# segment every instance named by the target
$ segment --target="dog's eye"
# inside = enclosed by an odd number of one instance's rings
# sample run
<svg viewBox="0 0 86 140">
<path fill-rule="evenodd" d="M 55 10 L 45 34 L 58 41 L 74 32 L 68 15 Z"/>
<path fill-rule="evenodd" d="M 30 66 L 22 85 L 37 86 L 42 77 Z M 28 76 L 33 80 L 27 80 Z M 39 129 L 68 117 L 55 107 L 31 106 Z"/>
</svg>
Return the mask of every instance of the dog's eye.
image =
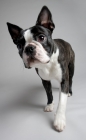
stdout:
<svg viewBox="0 0 86 140">
<path fill-rule="evenodd" d="M 22 50 L 22 45 L 20 44 L 18 44 L 17 47 L 19 50 Z"/>
<path fill-rule="evenodd" d="M 43 35 L 39 35 L 37 38 L 38 43 L 39 42 L 43 42 L 45 40 L 45 36 Z"/>
</svg>

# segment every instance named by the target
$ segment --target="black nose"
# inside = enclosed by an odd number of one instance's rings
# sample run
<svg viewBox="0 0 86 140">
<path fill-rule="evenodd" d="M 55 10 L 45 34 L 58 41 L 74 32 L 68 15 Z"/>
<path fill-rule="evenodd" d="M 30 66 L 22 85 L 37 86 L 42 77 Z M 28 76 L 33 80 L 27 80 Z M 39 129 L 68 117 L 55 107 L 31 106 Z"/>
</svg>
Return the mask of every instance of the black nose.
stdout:
<svg viewBox="0 0 86 140">
<path fill-rule="evenodd" d="M 27 55 L 31 55 L 34 54 L 35 46 L 28 46 L 25 48 L 25 52 Z"/>
</svg>

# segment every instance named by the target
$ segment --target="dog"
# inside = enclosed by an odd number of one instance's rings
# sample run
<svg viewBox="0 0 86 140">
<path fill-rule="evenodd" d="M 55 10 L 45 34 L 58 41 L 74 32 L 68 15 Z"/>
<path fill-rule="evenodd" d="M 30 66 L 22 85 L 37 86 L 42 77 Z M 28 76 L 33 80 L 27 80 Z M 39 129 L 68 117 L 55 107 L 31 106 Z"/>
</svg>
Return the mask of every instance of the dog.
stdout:
<svg viewBox="0 0 86 140">
<path fill-rule="evenodd" d="M 53 111 L 54 106 L 54 102 L 52 93 L 52 89 L 51 80 L 54 79 L 58 80 L 60 86 L 59 87 L 59 101 L 56 113 L 55 115 L 54 124 L 55 129 L 60 132 L 63 131 L 66 125 L 66 116 L 65 114 L 66 110 L 67 98 L 72 95 L 72 79 L 74 74 L 74 70 L 75 54 L 70 44 L 67 42 L 61 39 L 52 39 L 52 34 L 55 27 L 55 25 L 53 21 L 51 12 L 50 11 L 47 6 L 43 6 L 38 16 L 35 26 L 33 26 L 29 28 L 24 30 L 18 26 L 7 22 L 8 30 L 14 43 L 17 47 L 19 52 L 19 54 L 22 59 L 24 63 L 25 68 L 30 68 L 35 67 L 35 69 L 40 78 L 41 78 L 42 82 L 43 85 L 47 95 L 48 101 L 46 106 L 45 109 L 46 112 L 50 112 Z"/>
</svg>

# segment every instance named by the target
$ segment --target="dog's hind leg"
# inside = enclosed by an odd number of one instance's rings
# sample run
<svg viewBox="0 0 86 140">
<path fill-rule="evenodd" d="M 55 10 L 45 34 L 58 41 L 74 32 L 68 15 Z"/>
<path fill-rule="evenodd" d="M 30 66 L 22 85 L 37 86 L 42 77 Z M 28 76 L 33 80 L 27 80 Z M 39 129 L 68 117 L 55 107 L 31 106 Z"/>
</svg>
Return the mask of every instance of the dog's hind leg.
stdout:
<svg viewBox="0 0 86 140">
<path fill-rule="evenodd" d="M 69 97 L 72 96 L 72 80 L 74 73 L 74 62 L 71 62 L 71 64 L 70 62 L 68 66 L 69 70 L 69 94 L 68 95 Z"/>
</svg>

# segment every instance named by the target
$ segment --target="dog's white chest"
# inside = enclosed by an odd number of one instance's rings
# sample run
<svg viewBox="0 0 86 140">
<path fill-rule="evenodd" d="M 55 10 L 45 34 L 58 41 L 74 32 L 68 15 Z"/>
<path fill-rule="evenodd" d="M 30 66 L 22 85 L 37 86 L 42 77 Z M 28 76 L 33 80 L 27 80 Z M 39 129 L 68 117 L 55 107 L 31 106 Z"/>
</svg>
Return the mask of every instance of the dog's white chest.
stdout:
<svg viewBox="0 0 86 140">
<path fill-rule="evenodd" d="M 57 49 L 57 51 L 55 54 L 54 52 L 51 58 L 49 63 L 45 64 L 44 65 L 42 68 L 43 69 L 38 69 L 38 72 L 41 78 L 45 80 L 49 80 L 56 79 L 59 81 L 61 81 L 62 77 L 62 71 L 59 63 L 58 62 L 59 51 Z"/>
</svg>

